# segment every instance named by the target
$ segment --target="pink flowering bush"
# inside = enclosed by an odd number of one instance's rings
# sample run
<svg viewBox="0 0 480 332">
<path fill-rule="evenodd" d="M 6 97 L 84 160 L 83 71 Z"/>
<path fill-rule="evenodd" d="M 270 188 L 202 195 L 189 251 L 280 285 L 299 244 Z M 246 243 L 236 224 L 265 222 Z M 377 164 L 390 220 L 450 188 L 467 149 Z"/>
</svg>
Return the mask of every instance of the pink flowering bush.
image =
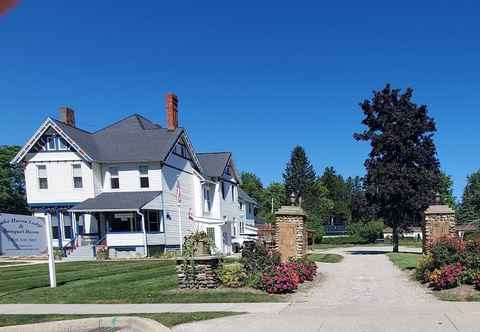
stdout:
<svg viewBox="0 0 480 332">
<path fill-rule="evenodd" d="M 298 274 L 289 263 L 278 265 L 273 271 L 262 274 L 262 287 L 267 293 L 272 294 L 281 294 L 290 293 L 297 289 L 300 282 L 300 278 Z"/>
<path fill-rule="evenodd" d="M 475 278 L 473 282 L 474 287 L 478 290 L 480 290 L 480 272 Z"/>
<path fill-rule="evenodd" d="M 438 290 L 452 288 L 458 286 L 461 277 L 463 272 L 463 267 L 461 263 L 446 265 L 438 269 L 436 269 L 429 274 L 429 278 L 430 284 L 434 289 Z"/>
</svg>

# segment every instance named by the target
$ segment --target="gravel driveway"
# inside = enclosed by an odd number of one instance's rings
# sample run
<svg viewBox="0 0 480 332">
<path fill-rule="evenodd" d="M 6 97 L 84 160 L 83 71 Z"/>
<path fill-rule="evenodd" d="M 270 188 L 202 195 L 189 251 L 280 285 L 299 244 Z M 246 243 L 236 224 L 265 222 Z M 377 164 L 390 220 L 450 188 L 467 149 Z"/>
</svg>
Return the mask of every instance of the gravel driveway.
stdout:
<svg viewBox="0 0 480 332">
<path fill-rule="evenodd" d="M 466 303 L 444 302 L 438 300 L 417 283 L 409 279 L 408 275 L 393 265 L 384 253 L 391 251 L 391 247 L 352 247 L 354 248 L 333 249 L 326 252 L 342 254 L 344 258 L 343 262 L 333 264 L 321 263 L 319 269 L 323 279 L 308 294 L 293 296 L 292 305 L 278 313 L 245 315 L 177 326 L 174 331 L 247 331 L 251 332 L 260 331 L 316 331 L 340 332 L 353 331 L 377 332 L 384 331 L 480 331 L 480 303 Z M 400 249 L 404 251 L 418 252 L 418 249 Z"/>
</svg>

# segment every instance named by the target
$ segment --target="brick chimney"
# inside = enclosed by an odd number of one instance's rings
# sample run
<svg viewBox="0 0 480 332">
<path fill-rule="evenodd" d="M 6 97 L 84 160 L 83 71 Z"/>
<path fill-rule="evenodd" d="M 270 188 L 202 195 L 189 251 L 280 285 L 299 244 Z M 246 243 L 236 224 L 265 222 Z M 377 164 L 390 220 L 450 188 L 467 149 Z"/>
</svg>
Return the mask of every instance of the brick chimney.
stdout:
<svg viewBox="0 0 480 332">
<path fill-rule="evenodd" d="M 169 92 L 166 96 L 166 102 L 167 122 L 167 126 L 169 130 L 173 130 L 177 128 L 178 128 L 178 97 L 174 94 Z"/>
<path fill-rule="evenodd" d="M 60 121 L 64 123 L 73 127 L 75 127 L 75 117 L 74 110 L 70 108 L 66 107 L 62 107 L 59 109 L 59 113 Z"/>
</svg>

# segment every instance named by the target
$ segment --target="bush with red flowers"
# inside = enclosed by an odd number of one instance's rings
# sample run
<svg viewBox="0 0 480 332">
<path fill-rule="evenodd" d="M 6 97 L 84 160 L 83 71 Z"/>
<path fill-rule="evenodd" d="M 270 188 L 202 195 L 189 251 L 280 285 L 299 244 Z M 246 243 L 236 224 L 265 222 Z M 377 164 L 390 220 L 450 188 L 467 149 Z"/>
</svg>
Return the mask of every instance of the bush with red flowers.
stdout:
<svg viewBox="0 0 480 332">
<path fill-rule="evenodd" d="M 430 283 L 433 288 L 437 290 L 452 288 L 458 286 L 460 282 L 460 278 L 462 277 L 463 267 L 461 263 L 446 265 L 439 269 L 437 269 L 430 273 L 429 278 Z"/>
<path fill-rule="evenodd" d="M 313 281 L 317 271 L 317 267 L 315 263 L 311 261 L 302 259 L 292 259 L 290 262 L 286 263 L 289 267 L 290 268 L 296 271 L 299 276 L 300 280 L 300 284 L 306 281 Z"/>
<path fill-rule="evenodd" d="M 297 289 L 300 279 L 296 271 L 292 267 L 287 264 L 281 264 L 272 271 L 262 274 L 262 287 L 267 293 L 272 294 L 281 294 L 290 293 Z"/>
</svg>

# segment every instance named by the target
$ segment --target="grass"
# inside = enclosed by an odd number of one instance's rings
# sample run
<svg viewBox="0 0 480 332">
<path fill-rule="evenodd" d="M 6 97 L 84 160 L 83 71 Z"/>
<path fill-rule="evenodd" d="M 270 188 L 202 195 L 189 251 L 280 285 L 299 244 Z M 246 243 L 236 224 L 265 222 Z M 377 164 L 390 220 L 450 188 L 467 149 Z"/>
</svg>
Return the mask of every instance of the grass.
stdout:
<svg viewBox="0 0 480 332">
<path fill-rule="evenodd" d="M 228 312 L 197 312 L 195 313 L 169 313 L 147 314 L 133 314 L 127 315 L 123 314 L 118 316 L 134 316 L 152 319 L 168 327 L 172 327 L 181 324 L 197 321 L 206 320 L 236 315 L 240 313 Z M 114 315 L 0 315 L 0 327 L 48 322 L 55 321 L 91 318 L 111 317 Z"/>
<path fill-rule="evenodd" d="M 175 269 L 175 261 L 152 261 L 130 261 L 70 262 L 56 264 L 57 276 L 57 288 L 49 288 L 48 264 L 6 267 L 0 269 L 0 303 L 193 303 L 278 302 L 282 297 L 268 295 L 259 291 L 236 290 L 228 289 L 204 290 L 177 290 L 177 281 Z"/>
<path fill-rule="evenodd" d="M 465 302 L 480 302 L 480 293 L 479 295 L 477 290 L 474 294 L 472 290 L 472 293 L 467 295 L 462 294 L 458 294 L 446 292 L 434 292 L 434 295 L 440 300 L 444 301 Z"/>
<path fill-rule="evenodd" d="M 403 270 L 413 270 L 416 268 L 417 262 L 422 256 L 421 254 L 417 253 L 388 253 L 386 254 L 392 262 L 394 264 Z"/>
<path fill-rule="evenodd" d="M 343 256 L 336 254 L 322 254 L 316 253 L 318 254 L 311 254 L 307 257 L 310 259 L 316 262 L 329 263 L 338 263 L 342 261 L 343 260 Z"/>
</svg>

